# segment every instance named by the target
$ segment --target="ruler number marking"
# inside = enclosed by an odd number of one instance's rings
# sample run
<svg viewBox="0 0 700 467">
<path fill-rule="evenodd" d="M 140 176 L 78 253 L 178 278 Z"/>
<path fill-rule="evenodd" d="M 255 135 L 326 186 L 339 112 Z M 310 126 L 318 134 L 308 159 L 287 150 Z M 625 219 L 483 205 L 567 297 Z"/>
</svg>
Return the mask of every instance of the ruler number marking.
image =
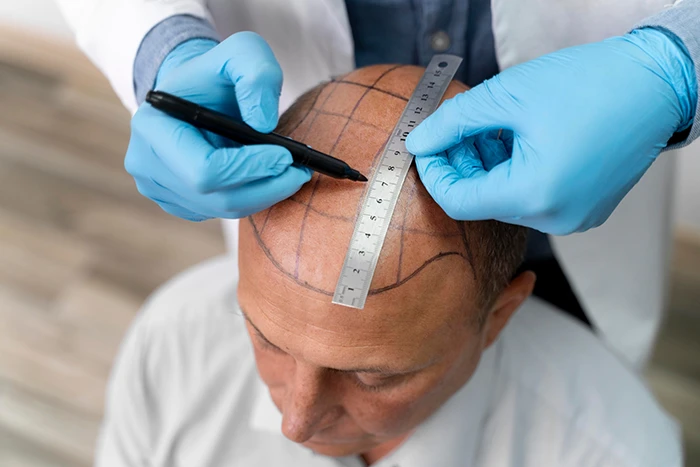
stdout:
<svg viewBox="0 0 700 467">
<path fill-rule="evenodd" d="M 436 109 L 461 61 L 459 57 L 444 55 L 434 57 L 414 91 L 406 106 L 382 155 L 377 169 L 370 180 L 370 185 L 353 233 L 340 277 L 333 298 L 333 303 L 359 308 L 363 308 L 377 263 L 399 195 L 414 156 L 405 149 L 405 141 L 409 133 Z"/>
</svg>

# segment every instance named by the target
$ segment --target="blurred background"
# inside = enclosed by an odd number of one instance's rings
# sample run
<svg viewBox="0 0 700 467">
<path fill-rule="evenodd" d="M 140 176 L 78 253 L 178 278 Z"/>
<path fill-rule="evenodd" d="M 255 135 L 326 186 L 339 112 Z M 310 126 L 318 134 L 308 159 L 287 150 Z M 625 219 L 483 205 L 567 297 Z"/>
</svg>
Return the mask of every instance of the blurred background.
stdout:
<svg viewBox="0 0 700 467">
<path fill-rule="evenodd" d="M 123 171 L 123 157 L 129 140 L 129 117 L 102 76 L 73 45 L 71 34 L 51 0 L 24 0 L 20 2 L 0 1 L 0 467 L 90 466 L 104 400 L 104 393 L 111 364 L 128 324 L 147 295 L 162 282 L 191 265 L 225 251 L 219 222 L 189 223 L 169 216 L 137 193 L 132 179 Z M 676 222 L 668 312 L 652 362 L 645 377 L 661 402 L 683 425 L 688 466 L 700 466 L 700 201 L 700 143 L 683 150 L 679 158 L 674 211 Z"/>
</svg>

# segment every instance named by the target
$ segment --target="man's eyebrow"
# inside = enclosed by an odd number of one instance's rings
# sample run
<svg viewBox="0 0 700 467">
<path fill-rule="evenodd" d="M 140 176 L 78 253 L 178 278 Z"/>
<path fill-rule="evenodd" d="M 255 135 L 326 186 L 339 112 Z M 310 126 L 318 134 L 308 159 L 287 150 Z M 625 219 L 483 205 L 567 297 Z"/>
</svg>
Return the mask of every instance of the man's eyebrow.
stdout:
<svg viewBox="0 0 700 467">
<path fill-rule="evenodd" d="M 239 306 L 239 308 L 241 312 L 245 319 L 256 332 L 261 339 L 267 344 L 277 349 L 282 350 L 277 346 L 269 341 L 264 335 L 255 325 L 250 319 L 243 309 L 243 308 Z"/>
<path fill-rule="evenodd" d="M 396 371 L 395 369 L 391 369 L 379 366 L 370 366 L 372 367 L 359 368 L 343 369 L 329 368 L 327 369 L 342 373 L 368 373 L 379 374 L 387 376 L 397 376 L 404 375 L 416 372 L 424 368 L 425 367 L 403 371 Z M 250 319 L 243 309 L 243 308 L 239 306 L 241 313 L 245 319 L 256 332 L 261 339 L 267 344 L 277 349 L 283 350 L 269 341 Z"/>
</svg>

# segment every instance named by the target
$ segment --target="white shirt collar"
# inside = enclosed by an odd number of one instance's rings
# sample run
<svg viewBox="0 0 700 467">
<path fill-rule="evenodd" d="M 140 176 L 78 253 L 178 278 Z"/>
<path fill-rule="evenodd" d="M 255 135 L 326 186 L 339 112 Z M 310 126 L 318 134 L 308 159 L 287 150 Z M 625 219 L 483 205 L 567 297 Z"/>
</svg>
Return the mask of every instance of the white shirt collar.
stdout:
<svg viewBox="0 0 700 467">
<path fill-rule="evenodd" d="M 484 421 L 489 412 L 497 362 L 497 344 L 483 353 L 480 363 L 472 378 L 430 417 L 420 425 L 410 437 L 395 450 L 372 467 L 398 466 L 403 467 L 423 467 L 427 465 L 453 466 L 468 465 L 475 457 L 482 435 Z M 257 431 L 267 431 L 283 436 L 281 432 L 282 415 L 274 404 L 266 387 L 261 383 L 254 405 L 249 423 L 250 428 Z"/>
</svg>

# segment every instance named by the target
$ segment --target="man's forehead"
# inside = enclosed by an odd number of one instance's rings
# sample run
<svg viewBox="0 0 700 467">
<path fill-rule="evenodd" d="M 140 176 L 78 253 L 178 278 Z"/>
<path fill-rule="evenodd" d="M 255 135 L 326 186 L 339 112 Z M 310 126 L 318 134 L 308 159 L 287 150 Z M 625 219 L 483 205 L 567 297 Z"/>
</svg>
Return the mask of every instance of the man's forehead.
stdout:
<svg viewBox="0 0 700 467">
<path fill-rule="evenodd" d="M 442 354 L 438 354 L 429 358 L 424 358 L 418 362 L 407 359 L 400 363 L 394 362 L 386 362 L 384 358 L 381 363 L 377 363 L 370 365 L 362 365 L 355 362 L 349 366 L 345 366 L 339 367 L 337 363 L 331 363 L 332 367 L 327 365 L 325 367 L 341 372 L 348 373 L 368 373 L 386 375 L 399 375 L 417 372 L 437 362 Z M 240 310 L 247 322 L 253 329 L 259 339 L 263 340 L 266 344 L 282 351 L 286 350 L 279 347 L 281 345 L 289 344 L 289 338 L 279 345 L 271 341 L 258 327 L 242 308 Z M 300 336 L 292 336 L 291 339 L 295 340 L 300 338 Z"/>
<path fill-rule="evenodd" d="M 330 298 L 306 287 L 301 286 L 260 257 L 259 248 L 249 248 L 250 236 L 244 232 L 249 227 L 243 223 L 241 239 L 241 275 L 238 294 L 241 306 L 258 329 L 274 344 L 280 346 L 295 346 L 298 354 L 301 348 L 317 350 L 311 361 L 333 368 L 349 368 L 361 362 L 363 367 L 383 366 L 387 359 L 400 362 L 398 369 L 418 365 L 446 351 L 446 346 L 454 345 L 457 336 L 464 336 L 466 319 L 471 310 L 463 308 L 465 303 L 475 303 L 468 295 L 473 288 L 469 286 L 463 260 L 448 259 L 427 266 L 435 269 L 415 277 L 412 287 L 394 289 L 369 297 L 363 311 L 332 304 Z M 454 273 L 454 281 L 438 280 Z"/>
</svg>

